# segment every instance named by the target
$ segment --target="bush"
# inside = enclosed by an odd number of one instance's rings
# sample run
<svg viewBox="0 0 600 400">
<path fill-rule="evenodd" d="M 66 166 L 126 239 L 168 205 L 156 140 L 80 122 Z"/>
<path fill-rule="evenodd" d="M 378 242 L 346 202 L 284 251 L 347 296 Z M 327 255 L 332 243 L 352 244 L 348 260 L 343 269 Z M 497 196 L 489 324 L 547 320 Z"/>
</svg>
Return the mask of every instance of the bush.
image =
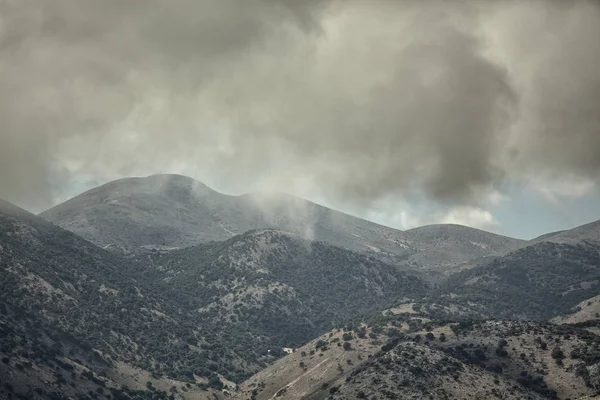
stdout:
<svg viewBox="0 0 600 400">
<path fill-rule="evenodd" d="M 563 352 L 561 348 L 557 346 L 558 347 L 553 348 L 551 355 L 552 357 L 553 358 L 557 360 L 561 360 L 565 358 L 564 352 Z"/>
<path fill-rule="evenodd" d="M 210 378 L 208 382 L 208 386 L 212 388 L 219 389 L 219 390 L 223 389 L 224 385 L 223 383 L 218 376 L 214 376 Z"/>
</svg>

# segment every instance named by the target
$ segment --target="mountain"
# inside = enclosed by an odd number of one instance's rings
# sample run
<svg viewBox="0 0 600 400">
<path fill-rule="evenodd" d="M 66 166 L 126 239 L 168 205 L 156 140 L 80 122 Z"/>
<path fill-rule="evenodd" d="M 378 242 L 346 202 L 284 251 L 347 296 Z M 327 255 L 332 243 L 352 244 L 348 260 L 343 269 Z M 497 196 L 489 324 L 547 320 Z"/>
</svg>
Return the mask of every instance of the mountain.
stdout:
<svg viewBox="0 0 600 400">
<path fill-rule="evenodd" d="M 581 302 L 568 313 L 555 317 L 552 321 L 559 324 L 563 324 L 566 323 L 571 324 L 584 323 L 588 321 L 600 320 L 600 295 L 597 295 Z"/>
<path fill-rule="evenodd" d="M 600 376 L 600 339 L 595 334 L 598 321 L 593 318 L 573 325 L 550 324 L 541 321 L 571 312 L 577 304 L 592 307 L 600 288 L 600 244 L 585 240 L 574 243 L 534 242 L 529 244 L 457 225 L 428 226 L 404 232 L 389 230 L 402 237 L 404 253 L 382 258 L 381 252 L 359 249 L 356 235 L 341 234 L 362 224 L 372 240 L 386 240 L 372 223 L 344 215 L 346 225 L 337 225 L 329 216 L 338 214 L 319 206 L 302 215 L 314 216 L 312 233 L 283 216 L 279 221 L 291 229 L 255 228 L 219 241 L 206 239 L 227 214 L 219 194 L 201 186 L 202 200 L 197 202 L 181 182 L 191 182 L 185 177 L 152 177 L 135 184 L 148 186 L 150 181 L 168 179 L 156 194 L 132 193 L 130 185 L 120 181 L 122 200 L 113 191 L 99 204 L 95 194 L 83 208 L 96 215 L 96 222 L 79 225 L 92 235 L 101 233 L 129 252 L 102 250 L 93 237 L 86 239 L 5 202 L 0 202 L 0 397 L 56 399 L 61 397 L 136 399 L 264 399 L 437 398 L 541 398 L 572 398 L 597 393 Z M 207 241 L 175 250 L 175 242 L 134 251 L 142 235 L 165 228 L 180 242 L 202 234 Z M 472 256 L 473 268 L 454 273 L 438 286 L 422 278 L 427 268 L 444 269 Z M 277 215 L 289 215 L 289 203 L 305 201 L 287 196 L 276 196 L 278 203 L 270 210 Z M 207 232 L 184 216 L 196 207 L 197 214 L 205 217 Z M 231 198 L 257 204 L 258 194 Z M 541 322 L 488 320 L 492 318 L 537 319 Z M 251 227 L 246 210 L 242 208 L 244 228 Z M 118 214 L 108 205 L 121 203 Z M 180 214 L 173 212 L 174 204 L 180 204 Z"/>
<path fill-rule="evenodd" d="M 78 398 L 113 399 L 159 399 L 163 400 L 172 399 L 171 395 L 176 395 L 180 399 L 179 393 L 191 394 L 196 399 L 216 399 L 213 389 L 204 390 L 187 382 L 157 377 L 148 372 L 120 362 L 116 362 L 88 344 L 79 340 L 72 335 L 42 320 L 34 315 L 15 308 L 0 301 L 0 398 L 5 399 L 55 399 Z"/>
<path fill-rule="evenodd" d="M 0 332 L 2 396 L 22 398 L 62 398 L 66 396 L 84 395 L 91 390 L 100 398 L 145 398 L 146 393 L 150 397 L 167 399 L 170 387 L 182 388 L 190 382 L 164 379 L 152 373 L 162 354 L 161 344 L 169 350 L 166 354 L 178 351 L 178 341 L 193 333 L 193 327 L 166 299 L 154 294 L 144 282 L 144 276 L 154 281 L 151 271 L 142 274 L 139 267 L 118 256 L 100 249 L 88 242 L 8 203 L 2 202 L 0 206 Z M 206 352 L 211 357 L 218 359 L 211 350 Z M 240 359 L 229 353 L 227 357 Z M 197 387 L 191 391 L 202 391 Z"/>
<path fill-rule="evenodd" d="M 406 334 L 384 346 L 380 352 L 352 371 L 349 378 L 333 391 L 332 399 L 381 398 L 404 399 L 488 399 L 492 398 L 513 399 L 551 399 L 582 398 L 600 394 L 600 356 L 599 337 L 582 329 L 527 322 L 497 321 L 487 321 L 458 324 L 442 324 L 431 326 L 427 330 Z"/>
<path fill-rule="evenodd" d="M 566 325 L 558 326 L 546 323 L 505 321 L 501 320 L 488 321 L 438 322 L 416 317 L 399 316 L 369 325 L 361 324 L 349 325 L 323 335 L 264 369 L 240 385 L 235 398 L 247 400 L 263 400 L 281 398 L 292 400 L 343 399 L 449 399 L 478 399 L 501 398 L 505 399 L 580 398 L 600 393 L 600 337 L 580 328 Z"/>
<path fill-rule="evenodd" d="M 353 370 L 379 351 L 383 343 L 389 340 L 385 330 L 364 326 L 357 326 L 356 332 L 346 327 L 342 329 L 335 329 L 320 336 L 270 365 L 239 385 L 238 397 L 243 399 L 266 400 L 277 396 L 289 399 L 300 399 L 313 396 L 317 393 L 328 395 L 330 388 L 334 387 L 349 377 Z"/>
<path fill-rule="evenodd" d="M 417 248 L 417 252 L 410 259 L 427 269 L 435 269 L 440 270 L 446 267 L 458 265 L 469 260 L 475 260 L 485 257 L 499 256 L 526 245 L 526 241 L 495 234 L 481 230 L 459 225 L 449 224 L 436 224 L 415 228 L 405 232 L 409 238 L 408 243 Z"/>
<path fill-rule="evenodd" d="M 575 244 L 584 241 L 588 241 L 596 243 L 600 243 L 600 220 L 590 223 L 568 230 L 561 231 L 549 234 L 543 235 L 535 239 L 534 242 L 546 241 L 550 242 L 559 243 Z"/>
<path fill-rule="evenodd" d="M 27 211 L 13 204 L 2 199 L 0 199 L 0 213 L 8 216 L 15 217 L 25 218 L 26 219 L 35 218 L 35 216 Z"/>
<path fill-rule="evenodd" d="M 390 262 L 431 269 L 447 267 L 490 255 L 498 255 L 521 246 L 525 242 L 466 227 L 454 225 L 429 226 L 404 232 L 367 221 L 286 194 L 251 194 L 232 196 L 221 194 L 190 178 L 177 175 L 155 175 L 145 178 L 129 178 L 111 182 L 86 192 L 44 212 L 40 216 L 105 248 L 133 252 L 143 249 L 163 249 L 183 248 L 213 241 L 222 241 L 254 229 L 275 229 L 362 253 L 370 254 Z"/>
<path fill-rule="evenodd" d="M 399 297 L 418 297 L 429 290 L 429 285 L 414 275 L 369 256 L 274 230 L 252 231 L 227 240 L 164 253 L 156 251 L 129 258 L 103 249 L 38 217 L 11 208 L 11 214 L 0 212 L 0 300 L 11 307 L 31 314 L 44 323 L 66 333 L 96 349 L 115 364 L 122 363 L 162 377 L 203 385 L 212 378 L 239 380 L 258 370 L 281 355 L 281 348 L 302 344 L 344 320 L 362 313 L 371 313 L 389 306 Z"/>
<path fill-rule="evenodd" d="M 203 184 L 190 178 L 176 175 L 155 175 L 145 178 L 128 178 L 108 183 L 80 195 L 40 214 L 40 216 L 101 246 L 115 246 L 132 251 L 138 247 L 183 248 L 213 241 L 222 241 L 254 229 L 274 228 L 354 250 L 368 250 L 370 245 L 398 253 L 405 251 L 398 243 L 402 241 L 402 232 L 347 215 L 289 195 L 281 194 L 248 194 L 240 196 L 229 196 L 214 191 Z"/>
<path fill-rule="evenodd" d="M 494 259 L 468 270 L 462 271 L 450 276 L 436 298 L 437 304 L 458 304 L 469 307 L 473 312 L 495 317 L 510 318 L 548 319 L 567 312 L 580 302 L 600 293 L 600 245 L 589 242 L 583 242 L 575 245 L 549 242 L 539 242 Z"/>
<path fill-rule="evenodd" d="M 310 241 L 291 234 L 273 230 L 249 231 L 224 242 L 203 245 L 166 253 L 155 253 L 148 257 L 152 265 L 165 274 L 165 290 L 170 293 L 174 301 L 196 311 L 204 320 L 222 326 L 239 344 L 246 337 L 252 337 L 252 345 L 267 348 L 297 346 L 344 321 L 357 315 L 373 313 L 386 308 L 402 297 L 420 297 L 430 290 L 430 286 L 411 273 L 384 263 L 378 259 L 319 242 Z"/>
</svg>

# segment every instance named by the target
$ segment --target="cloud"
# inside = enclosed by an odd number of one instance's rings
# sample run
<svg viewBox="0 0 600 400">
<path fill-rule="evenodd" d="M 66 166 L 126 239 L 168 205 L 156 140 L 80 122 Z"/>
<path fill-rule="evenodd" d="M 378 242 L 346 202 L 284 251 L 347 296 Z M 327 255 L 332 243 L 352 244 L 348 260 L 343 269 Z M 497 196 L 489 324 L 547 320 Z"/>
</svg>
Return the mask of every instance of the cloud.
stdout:
<svg viewBox="0 0 600 400">
<path fill-rule="evenodd" d="M 439 221 L 443 223 L 465 225 L 481 229 L 495 231 L 498 227 L 498 222 L 490 212 L 479 208 L 469 207 L 457 207 L 449 210 Z"/>
<path fill-rule="evenodd" d="M 366 210 L 379 206 L 382 213 L 398 212 L 397 206 L 425 199 L 440 217 L 480 224 L 494 223 L 484 210 L 493 198 L 500 199 L 506 183 L 569 177 L 597 182 L 600 177 L 600 41 L 600 7 L 596 3 L 545 1 L 517 2 L 432 1 L 250 0 L 102 1 L 85 0 L 27 1 L 4 0 L 0 5 L 0 196 L 36 209 L 51 205 L 61 189 L 75 181 L 101 181 L 129 175 L 174 172 L 186 173 L 233 192 L 265 188 L 326 199 L 331 206 Z"/>
</svg>

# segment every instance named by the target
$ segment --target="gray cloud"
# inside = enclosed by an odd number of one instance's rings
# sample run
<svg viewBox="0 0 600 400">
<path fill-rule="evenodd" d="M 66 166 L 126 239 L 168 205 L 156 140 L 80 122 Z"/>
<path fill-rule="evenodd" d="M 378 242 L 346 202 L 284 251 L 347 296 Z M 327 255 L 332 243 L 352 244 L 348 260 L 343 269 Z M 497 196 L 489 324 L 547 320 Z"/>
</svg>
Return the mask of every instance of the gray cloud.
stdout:
<svg viewBox="0 0 600 400">
<path fill-rule="evenodd" d="M 0 1 L 0 196 L 30 207 L 50 206 L 59 189 L 74 181 L 110 179 L 127 175 L 171 171 L 206 177 L 235 192 L 261 188 L 318 196 L 332 203 L 366 208 L 387 199 L 423 198 L 444 208 L 481 207 L 506 182 L 534 179 L 582 178 L 597 181 L 600 176 L 600 47 L 599 6 L 591 2 L 478 2 L 468 1 L 424 2 L 308 0 L 228 0 L 128 1 L 59 0 L 55 1 Z"/>
</svg>

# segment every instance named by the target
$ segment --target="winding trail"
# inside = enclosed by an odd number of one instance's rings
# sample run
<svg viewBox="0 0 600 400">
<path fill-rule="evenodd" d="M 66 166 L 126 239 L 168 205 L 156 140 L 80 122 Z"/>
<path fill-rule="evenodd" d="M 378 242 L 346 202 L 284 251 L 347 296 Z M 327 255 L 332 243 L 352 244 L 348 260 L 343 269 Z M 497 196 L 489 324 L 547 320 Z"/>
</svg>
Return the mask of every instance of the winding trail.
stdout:
<svg viewBox="0 0 600 400">
<path fill-rule="evenodd" d="M 276 392 L 269 400 L 272 400 L 277 398 L 277 393 L 279 393 L 283 388 L 288 389 L 290 388 L 298 382 L 301 378 L 317 369 L 319 366 L 328 361 L 329 361 L 329 357 L 320 362 L 312 368 L 301 375 L 283 387 L 279 388 Z"/>
</svg>

